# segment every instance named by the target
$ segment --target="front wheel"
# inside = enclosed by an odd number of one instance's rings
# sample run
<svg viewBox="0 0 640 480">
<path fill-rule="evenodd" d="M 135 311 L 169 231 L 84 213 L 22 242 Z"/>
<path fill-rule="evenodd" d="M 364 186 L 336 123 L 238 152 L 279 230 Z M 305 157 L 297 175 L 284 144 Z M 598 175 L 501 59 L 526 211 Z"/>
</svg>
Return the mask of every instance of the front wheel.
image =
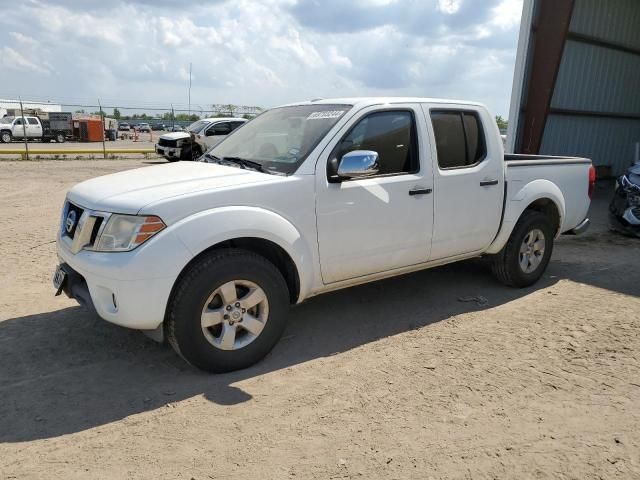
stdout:
<svg viewBox="0 0 640 480">
<path fill-rule="evenodd" d="M 494 256 L 492 264 L 492 270 L 497 279 L 506 285 L 521 288 L 527 287 L 537 282 L 546 269 L 552 253 L 554 233 L 549 221 L 543 213 L 531 210 L 526 210 L 517 223 L 507 243 L 499 253 Z"/>
<path fill-rule="evenodd" d="M 4 131 L 0 133 L 0 141 L 3 143 L 11 143 L 12 139 L 12 135 L 11 132 L 5 131 Z"/>
<path fill-rule="evenodd" d="M 194 263 L 179 281 L 169 306 L 166 324 L 167 339 L 177 353 L 192 365 L 209 372 L 227 372 L 248 367 L 262 359 L 276 344 L 285 329 L 289 303 L 289 292 L 285 281 L 278 269 L 263 257 L 254 253 L 238 249 L 223 249 L 207 253 Z"/>
</svg>

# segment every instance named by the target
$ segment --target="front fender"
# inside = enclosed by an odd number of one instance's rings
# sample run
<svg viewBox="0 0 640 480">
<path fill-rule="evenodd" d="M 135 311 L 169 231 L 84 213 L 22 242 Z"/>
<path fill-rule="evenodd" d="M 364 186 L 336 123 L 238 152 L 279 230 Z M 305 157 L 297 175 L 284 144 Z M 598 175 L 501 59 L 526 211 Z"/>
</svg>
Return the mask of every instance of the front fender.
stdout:
<svg viewBox="0 0 640 480">
<path fill-rule="evenodd" d="M 555 205 L 559 214 L 559 223 L 560 227 L 556 233 L 558 236 L 563 230 L 563 225 L 566 210 L 564 196 L 558 186 L 549 180 L 543 179 L 538 179 L 521 186 L 518 181 L 509 183 L 502 225 L 498 234 L 486 253 L 491 254 L 497 253 L 504 247 L 523 212 L 534 202 L 541 199 L 547 199 L 552 201 Z"/>
<path fill-rule="evenodd" d="M 205 211 L 183 219 L 171 227 L 194 257 L 211 247 L 222 242 L 239 238 L 261 238 L 277 244 L 287 252 L 295 264 L 300 282 L 300 299 L 304 298 L 311 289 L 314 270 L 313 257 L 309 242 L 291 222 L 275 212 L 261 208 L 255 207 L 230 206 L 217 208 Z"/>
</svg>

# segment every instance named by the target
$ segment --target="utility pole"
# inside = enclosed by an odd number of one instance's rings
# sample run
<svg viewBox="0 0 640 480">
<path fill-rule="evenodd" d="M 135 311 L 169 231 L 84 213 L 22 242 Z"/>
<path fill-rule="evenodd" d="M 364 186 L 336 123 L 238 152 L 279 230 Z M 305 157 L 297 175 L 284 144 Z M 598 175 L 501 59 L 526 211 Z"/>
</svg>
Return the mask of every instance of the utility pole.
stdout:
<svg viewBox="0 0 640 480">
<path fill-rule="evenodd" d="M 98 103 L 100 115 L 102 126 L 102 140 L 103 154 L 103 158 L 106 159 L 107 157 L 106 153 L 105 136 L 105 129 L 104 114 L 102 109 L 100 100 L 98 98 Z"/>
<path fill-rule="evenodd" d="M 22 118 L 21 118 L 23 129 L 23 135 L 25 147 L 26 159 L 29 160 L 29 155 L 28 142 L 26 132 L 26 118 L 24 115 L 23 104 L 20 96 L 19 98 L 21 114 Z"/>
<path fill-rule="evenodd" d="M 190 61 L 189 68 L 189 79 L 188 98 L 188 111 L 189 117 L 191 114 L 191 110 L 190 112 L 191 106 L 191 94 L 192 74 L 192 64 Z"/>
</svg>

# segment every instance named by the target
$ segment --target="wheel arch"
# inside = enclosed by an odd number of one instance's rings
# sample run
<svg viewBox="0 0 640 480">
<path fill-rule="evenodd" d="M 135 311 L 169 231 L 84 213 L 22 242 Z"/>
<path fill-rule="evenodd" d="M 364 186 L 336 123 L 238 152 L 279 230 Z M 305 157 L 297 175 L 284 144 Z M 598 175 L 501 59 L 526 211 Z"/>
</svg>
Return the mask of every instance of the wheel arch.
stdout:
<svg viewBox="0 0 640 480">
<path fill-rule="evenodd" d="M 562 228 L 565 217 L 565 204 L 564 197 L 558 186 L 548 180 L 540 179 L 529 183 L 508 198 L 505 207 L 504 217 L 500 231 L 486 253 L 491 254 L 497 253 L 504 247 L 517 223 L 525 211 L 532 210 L 544 213 L 551 221 L 556 238 L 563 232 Z"/>
<path fill-rule="evenodd" d="M 183 220 L 171 227 L 192 255 L 191 260 L 184 265 L 173 286 L 171 296 L 176 285 L 191 265 L 212 250 L 228 248 L 240 248 L 260 255 L 273 263 L 283 275 L 289 289 L 291 303 L 297 303 L 303 300 L 311 289 L 311 284 L 314 277 L 314 257 L 308 242 L 293 224 L 277 213 L 258 207 L 221 207 L 209 211 L 203 212 Z"/>
<path fill-rule="evenodd" d="M 232 248 L 244 250 L 258 254 L 271 262 L 281 272 L 289 290 L 290 303 L 293 304 L 297 303 L 300 293 L 300 278 L 295 262 L 284 248 L 274 242 L 263 238 L 253 237 L 237 237 L 219 242 L 203 250 L 192 258 L 182 269 L 176 279 L 171 290 L 167 304 L 168 309 L 174 296 L 179 283 L 193 265 L 200 261 L 205 256 L 213 251 Z"/>
</svg>

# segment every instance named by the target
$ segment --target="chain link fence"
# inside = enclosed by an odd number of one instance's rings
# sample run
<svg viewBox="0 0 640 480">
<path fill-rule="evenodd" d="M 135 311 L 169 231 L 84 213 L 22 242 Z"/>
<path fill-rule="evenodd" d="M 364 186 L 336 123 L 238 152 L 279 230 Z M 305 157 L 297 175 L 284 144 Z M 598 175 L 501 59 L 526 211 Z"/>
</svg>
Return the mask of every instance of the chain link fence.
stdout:
<svg viewBox="0 0 640 480">
<path fill-rule="evenodd" d="M 38 155 L 44 155 L 49 150 L 57 159 L 62 149 L 57 143 L 71 142 L 77 145 L 65 147 L 68 151 L 81 154 L 81 150 L 96 152 L 96 148 L 83 148 L 76 143 L 101 143 L 102 157 L 107 158 L 119 147 L 125 147 L 128 153 L 138 150 L 145 155 L 153 152 L 153 142 L 165 131 L 180 131 L 195 121 L 206 118 L 235 117 L 250 119 L 264 111 L 262 107 L 230 104 L 190 105 L 159 104 L 155 103 L 134 105 L 112 102 L 59 102 L 12 99 L 0 99 L 0 154 L 18 154 L 23 158 L 30 159 L 30 143 L 43 142 L 42 147 L 38 147 Z M 24 146 L 24 151 L 15 148 L 19 140 Z M 32 153 L 37 148 L 31 147 Z"/>
</svg>

